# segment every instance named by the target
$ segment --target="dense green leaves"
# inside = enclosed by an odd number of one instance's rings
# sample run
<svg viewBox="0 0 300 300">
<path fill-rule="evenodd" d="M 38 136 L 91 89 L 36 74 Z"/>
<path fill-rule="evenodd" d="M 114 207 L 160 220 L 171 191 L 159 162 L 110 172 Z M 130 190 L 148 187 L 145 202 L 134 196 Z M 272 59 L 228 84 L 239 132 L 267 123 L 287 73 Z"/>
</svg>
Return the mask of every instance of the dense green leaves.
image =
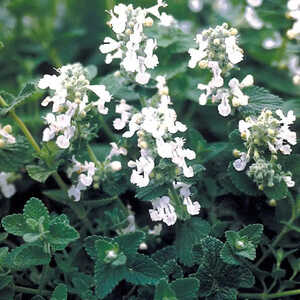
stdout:
<svg viewBox="0 0 300 300">
<path fill-rule="evenodd" d="M 59 284 L 55 289 L 52 295 L 50 300 L 67 300 L 67 286 L 64 284 Z"/>
<path fill-rule="evenodd" d="M 193 261 L 192 249 L 194 245 L 198 243 L 206 236 L 210 233 L 210 226 L 208 222 L 197 217 L 195 217 L 183 223 L 178 223 L 176 230 L 176 239 L 175 243 L 176 251 L 177 256 L 182 263 L 188 266 L 193 265 L 194 259 Z"/>
</svg>

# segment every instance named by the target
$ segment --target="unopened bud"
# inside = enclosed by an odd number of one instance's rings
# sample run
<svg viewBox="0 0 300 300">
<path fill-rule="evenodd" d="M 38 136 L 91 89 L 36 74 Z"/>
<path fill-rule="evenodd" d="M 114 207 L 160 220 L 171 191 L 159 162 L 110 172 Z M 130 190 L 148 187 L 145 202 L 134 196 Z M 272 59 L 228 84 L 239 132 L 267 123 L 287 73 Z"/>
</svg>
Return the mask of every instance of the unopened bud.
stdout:
<svg viewBox="0 0 300 300">
<path fill-rule="evenodd" d="M 169 91 L 168 87 L 163 87 L 163 88 L 159 90 L 159 95 L 162 95 L 160 96 L 165 95 L 167 95 L 165 96 L 169 95 Z"/>
<path fill-rule="evenodd" d="M 130 35 L 132 34 L 132 30 L 130 29 L 126 29 L 125 32 L 125 34 Z"/>
<path fill-rule="evenodd" d="M 85 117 L 86 116 L 86 112 L 84 111 L 83 110 L 80 114 L 81 117 Z"/>
<path fill-rule="evenodd" d="M 117 172 L 115 171 L 120 171 L 122 168 L 122 166 L 120 162 L 118 161 L 114 161 L 110 163 L 110 168 L 111 166 L 112 171 Z"/>
<path fill-rule="evenodd" d="M 208 61 L 206 60 L 201 60 L 198 64 L 198 66 L 202 69 L 203 69 L 207 68 L 208 64 Z"/>
<path fill-rule="evenodd" d="M 229 30 L 230 34 L 230 35 L 234 36 L 238 34 L 238 30 L 236 28 L 232 28 Z"/>
<path fill-rule="evenodd" d="M 142 149 L 147 149 L 148 147 L 148 146 L 147 142 L 143 140 L 143 142 L 142 140 L 139 144 L 139 147 Z"/>
<path fill-rule="evenodd" d="M 259 139 L 255 138 L 254 140 L 254 144 L 259 145 L 260 143 Z"/>
<path fill-rule="evenodd" d="M 273 136 L 274 136 L 275 132 L 273 129 L 270 128 L 268 130 L 267 129 L 268 135 Z"/>
<path fill-rule="evenodd" d="M 110 259 L 115 259 L 117 256 L 116 252 L 113 250 L 109 250 L 107 253 L 106 257 Z"/>
<path fill-rule="evenodd" d="M 244 242 L 240 240 L 235 243 L 235 248 L 239 250 L 242 250 L 245 246 Z"/>
<path fill-rule="evenodd" d="M 245 131 L 241 133 L 241 138 L 245 140 L 247 139 L 247 133 Z"/>
<path fill-rule="evenodd" d="M 269 200 L 268 204 L 270 205 L 268 206 L 275 207 L 277 206 L 277 201 L 275 199 L 270 199 L 272 200 Z"/>
<path fill-rule="evenodd" d="M 294 39 L 296 36 L 296 34 L 294 30 L 290 29 L 291 30 L 288 30 L 286 34 L 289 39 Z"/>
<path fill-rule="evenodd" d="M 295 75 L 293 78 L 293 83 L 296 85 L 300 85 L 300 75 Z"/>
<path fill-rule="evenodd" d="M 114 77 L 120 77 L 121 74 L 120 71 L 116 71 L 115 73 L 114 71 Z"/>
<path fill-rule="evenodd" d="M 99 187 L 100 187 L 98 183 L 94 183 L 93 186 L 94 189 L 99 189 Z"/>
<path fill-rule="evenodd" d="M 262 191 L 264 189 L 264 185 L 262 184 L 261 183 L 258 187 L 258 189 Z"/>
<path fill-rule="evenodd" d="M 257 150 L 255 150 L 254 153 L 254 158 L 255 160 L 259 159 L 260 156 Z"/>
<path fill-rule="evenodd" d="M 147 27 L 151 27 L 153 24 L 153 19 L 151 17 L 147 17 L 145 20 L 144 26 L 145 25 Z"/>
<path fill-rule="evenodd" d="M 142 250 L 147 250 L 148 248 L 147 244 L 144 242 L 143 242 L 139 245 L 139 249 Z"/>
<path fill-rule="evenodd" d="M 237 107 L 240 106 L 240 102 L 238 98 L 237 97 L 233 97 L 232 99 L 232 103 L 233 107 Z"/>
<path fill-rule="evenodd" d="M 239 158 L 241 154 L 239 150 L 238 149 L 234 149 L 233 152 L 233 156 L 237 158 Z"/>
<path fill-rule="evenodd" d="M 81 102 L 80 98 L 75 98 L 75 103 L 79 105 Z"/>
<path fill-rule="evenodd" d="M 217 38 L 213 40 L 213 44 L 217 46 L 220 45 L 220 39 Z"/>
<path fill-rule="evenodd" d="M 3 129 L 3 130 L 9 134 L 12 133 L 12 129 L 11 125 L 7 124 L 9 125 L 4 126 Z"/>
</svg>

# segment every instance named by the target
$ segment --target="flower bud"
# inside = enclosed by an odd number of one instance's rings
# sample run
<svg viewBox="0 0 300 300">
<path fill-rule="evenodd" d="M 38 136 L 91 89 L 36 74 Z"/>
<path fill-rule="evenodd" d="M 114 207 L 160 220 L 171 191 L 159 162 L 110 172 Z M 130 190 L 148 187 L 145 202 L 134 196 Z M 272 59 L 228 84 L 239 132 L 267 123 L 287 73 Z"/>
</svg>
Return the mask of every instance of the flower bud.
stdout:
<svg viewBox="0 0 300 300">
<path fill-rule="evenodd" d="M 207 68 L 208 65 L 208 61 L 206 60 L 201 60 L 198 65 L 201 69 L 203 69 Z"/>
<path fill-rule="evenodd" d="M 243 241 L 239 240 L 235 243 L 235 247 L 237 250 L 241 250 L 245 247 L 245 243 Z"/>
<path fill-rule="evenodd" d="M 300 85 L 300 75 L 295 75 L 293 78 L 293 83 L 296 85 Z"/>
<path fill-rule="evenodd" d="M 148 248 L 147 244 L 144 242 L 143 242 L 139 245 L 139 249 L 142 250 L 147 250 Z"/>
<path fill-rule="evenodd" d="M 237 107 L 240 106 L 240 102 L 238 98 L 237 97 L 233 97 L 232 99 L 232 103 L 233 107 Z"/>
<path fill-rule="evenodd" d="M 239 156 L 241 155 L 239 150 L 238 149 L 234 149 L 233 152 L 233 156 L 237 158 L 241 157 Z"/>
<path fill-rule="evenodd" d="M 256 160 L 260 158 L 260 156 L 257 150 L 255 150 L 254 153 L 254 159 Z"/>
<path fill-rule="evenodd" d="M 159 95 L 162 95 L 160 96 L 167 95 L 165 96 L 169 95 L 169 91 L 168 87 L 164 87 L 159 91 Z"/>
<path fill-rule="evenodd" d="M 238 30 L 235 28 L 231 28 L 229 31 L 230 35 L 234 36 L 238 34 Z"/>
<path fill-rule="evenodd" d="M 115 71 L 117 72 L 114 72 L 113 76 L 114 74 L 114 77 L 120 77 L 121 74 L 120 71 Z"/>
<path fill-rule="evenodd" d="M 268 131 L 268 135 L 273 136 L 274 136 L 275 132 L 273 129 L 269 128 L 268 127 L 267 133 Z"/>
<path fill-rule="evenodd" d="M 217 46 L 220 45 L 220 39 L 217 38 L 213 40 L 213 44 Z"/>
<path fill-rule="evenodd" d="M 245 131 L 241 133 L 241 138 L 245 140 L 247 140 L 247 133 Z"/>
<path fill-rule="evenodd" d="M 112 171 L 117 172 L 115 171 L 120 171 L 122 168 L 122 166 L 120 162 L 118 161 L 114 161 L 110 163 L 110 168 L 111 166 Z"/>
<path fill-rule="evenodd" d="M 145 20 L 144 26 L 145 25 L 147 27 L 151 27 L 153 24 L 153 19 L 151 17 L 147 17 Z"/>
<path fill-rule="evenodd" d="M 258 187 L 258 189 L 262 191 L 264 189 L 264 185 L 262 184 L 261 183 Z"/>
<path fill-rule="evenodd" d="M 109 259 L 113 259 L 117 258 L 117 255 L 115 251 L 113 250 L 109 250 L 107 253 L 106 257 Z"/>
<path fill-rule="evenodd" d="M 291 30 L 288 30 L 286 34 L 289 39 L 294 39 L 296 36 L 296 34 L 294 30 L 293 29 L 289 29 Z"/>
<path fill-rule="evenodd" d="M 270 205 L 268 206 L 275 207 L 277 206 L 277 201 L 275 199 L 270 199 L 272 200 L 269 200 L 268 204 Z"/>
<path fill-rule="evenodd" d="M 75 103 L 79 105 L 81 102 L 80 98 L 75 98 Z"/>
<path fill-rule="evenodd" d="M 11 125 L 7 124 L 9 125 L 4 126 L 3 129 L 5 131 L 9 134 L 12 133 L 12 129 Z"/>
<path fill-rule="evenodd" d="M 132 30 L 130 29 L 126 29 L 125 32 L 125 34 L 130 35 L 132 34 Z"/>
<path fill-rule="evenodd" d="M 139 144 L 139 147 L 143 149 L 147 149 L 148 147 L 148 145 L 146 141 L 142 140 Z"/>
</svg>

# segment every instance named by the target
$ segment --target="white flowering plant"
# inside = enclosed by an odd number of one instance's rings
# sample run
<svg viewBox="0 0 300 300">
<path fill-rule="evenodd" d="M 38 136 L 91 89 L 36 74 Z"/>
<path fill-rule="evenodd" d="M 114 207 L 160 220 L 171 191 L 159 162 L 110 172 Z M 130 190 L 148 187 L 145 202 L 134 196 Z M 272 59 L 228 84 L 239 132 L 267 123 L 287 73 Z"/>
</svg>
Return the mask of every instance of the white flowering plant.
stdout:
<svg viewBox="0 0 300 300">
<path fill-rule="evenodd" d="M 0 299 L 71 300 L 121 299 L 136 300 L 181 300 L 298 299 L 300 276 L 299 250 L 300 216 L 300 151 L 298 140 L 300 101 L 299 40 L 300 0 L 269 1 L 265 0 L 187 0 L 176 3 L 165 0 L 137 1 L 133 3 L 112 0 L 87 2 L 4 0 L 0 7 L 0 38 L 2 42 L 0 79 L 3 84 L 0 93 L 0 206 L 1 219 L 0 246 Z"/>
</svg>

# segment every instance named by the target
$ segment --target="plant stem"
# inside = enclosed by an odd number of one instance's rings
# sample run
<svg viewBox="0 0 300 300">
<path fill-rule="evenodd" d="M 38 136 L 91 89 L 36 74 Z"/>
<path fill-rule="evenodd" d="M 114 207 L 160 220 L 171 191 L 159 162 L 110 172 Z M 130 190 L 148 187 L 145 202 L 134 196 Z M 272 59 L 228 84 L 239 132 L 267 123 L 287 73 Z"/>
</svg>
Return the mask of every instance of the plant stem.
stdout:
<svg viewBox="0 0 300 300">
<path fill-rule="evenodd" d="M 39 295 L 44 295 L 46 296 L 51 295 L 51 292 L 47 290 L 45 290 L 39 291 L 38 289 L 34 289 L 20 286 L 16 286 L 14 285 L 9 288 L 11 288 L 15 291 L 17 292 L 26 293 L 24 294 Z"/>
<path fill-rule="evenodd" d="M 271 245 L 271 247 L 266 251 L 264 253 L 260 259 L 256 262 L 255 266 L 258 267 L 271 252 L 272 250 L 270 249 L 275 248 L 275 246 L 278 244 L 285 234 L 289 232 L 290 230 L 289 226 L 294 222 L 297 217 L 296 209 L 295 205 L 294 200 L 291 194 L 289 192 L 288 197 L 288 198 L 291 202 L 292 206 L 292 212 L 291 216 L 289 220 L 278 235 Z"/>
<path fill-rule="evenodd" d="M 101 166 L 101 165 L 95 154 L 93 150 L 89 144 L 87 144 L 88 156 L 89 154 L 90 159 L 94 162 L 96 166 L 100 168 Z"/>
<path fill-rule="evenodd" d="M 296 289 L 298 290 L 293 290 L 281 292 L 270 294 L 260 293 L 262 294 L 254 294 L 242 293 L 238 295 L 242 298 L 255 299 L 263 299 L 261 300 L 269 299 L 273 299 L 281 297 L 285 297 L 289 296 L 298 295 L 300 294 L 300 289 Z"/>
<path fill-rule="evenodd" d="M 44 288 L 46 284 L 47 279 L 49 270 L 49 264 L 45 265 L 43 265 L 41 277 L 39 286 L 38 290 L 41 295 L 41 292 Z"/>
</svg>

